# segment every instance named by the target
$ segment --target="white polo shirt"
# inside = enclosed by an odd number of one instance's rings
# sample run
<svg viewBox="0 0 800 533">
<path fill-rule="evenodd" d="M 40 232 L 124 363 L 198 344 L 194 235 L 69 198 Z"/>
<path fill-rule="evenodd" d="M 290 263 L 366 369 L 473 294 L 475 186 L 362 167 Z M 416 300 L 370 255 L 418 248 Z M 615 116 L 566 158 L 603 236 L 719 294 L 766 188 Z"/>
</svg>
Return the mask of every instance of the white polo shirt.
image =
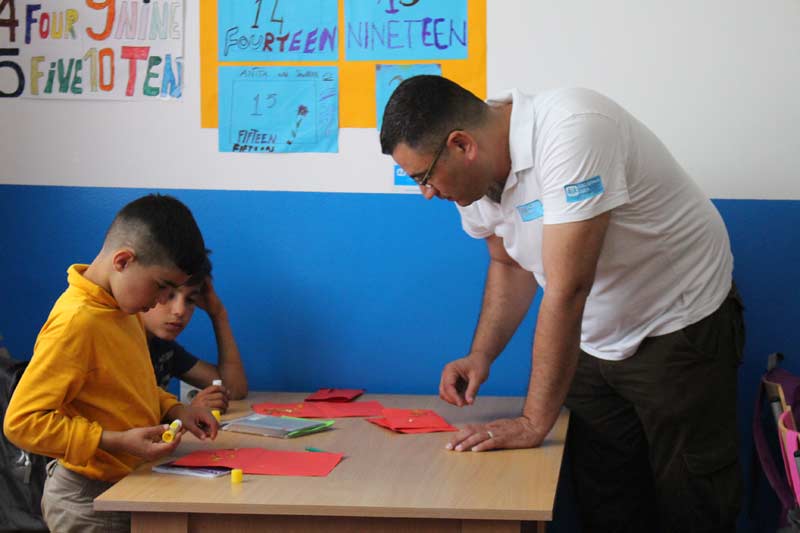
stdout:
<svg viewBox="0 0 800 533">
<path fill-rule="evenodd" d="M 542 259 L 542 225 L 586 220 L 613 209 L 596 271 L 595 281 L 585 307 L 581 331 L 581 350 L 599 358 L 618 361 L 633 355 L 644 338 L 673 332 L 707 317 L 721 305 L 731 287 L 733 263 L 727 232 L 718 211 L 653 133 L 616 103 L 597 93 L 584 89 L 561 89 L 528 96 L 514 89 L 491 102 L 513 102 L 510 130 L 511 170 L 499 205 L 485 197 L 466 207 L 459 207 L 464 230 L 474 238 L 501 237 L 510 256 L 533 275 L 546 292 L 546 279 Z"/>
</svg>

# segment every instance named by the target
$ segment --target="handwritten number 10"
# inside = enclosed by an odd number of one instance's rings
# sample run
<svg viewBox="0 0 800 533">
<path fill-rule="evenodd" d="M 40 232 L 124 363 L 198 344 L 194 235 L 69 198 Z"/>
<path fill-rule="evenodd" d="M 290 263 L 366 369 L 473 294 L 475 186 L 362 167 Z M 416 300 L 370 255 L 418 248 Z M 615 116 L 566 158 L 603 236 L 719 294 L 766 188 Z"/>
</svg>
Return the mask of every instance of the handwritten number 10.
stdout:
<svg viewBox="0 0 800 533">
<path fill-rule="evenodd" d="M 270 20 L 272 22 L 279 22 L 280 24 L 278 33 L 282 33 L 283 18 L 277 19 L 275 17 L 275 13 L 277 10 L 279 0 L 274 0 L 272 13 Z M 257 9 L 253 25 L 252 26 L 253 29 L 258 29 L 259 27 L 258 23 L 263 0 L 254 0 L 257 5 Z M 415 2 L 418 0 L 414 0 Z"/>
</svg>

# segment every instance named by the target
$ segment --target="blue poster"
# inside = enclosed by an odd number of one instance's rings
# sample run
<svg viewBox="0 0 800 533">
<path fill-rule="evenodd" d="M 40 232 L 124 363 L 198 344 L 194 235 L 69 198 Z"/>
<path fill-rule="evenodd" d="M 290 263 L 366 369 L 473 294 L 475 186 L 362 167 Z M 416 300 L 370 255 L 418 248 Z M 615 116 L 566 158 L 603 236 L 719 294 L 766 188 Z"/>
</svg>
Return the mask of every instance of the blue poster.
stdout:
<svg viewBox="0 0 800 533">
<path fill-rule="evenodd" d="M 426 74 L 437 75 L 441 76 L 441 66 L 437 64 L 393 65 L 388 65 L 376 64 L 376 95 L 377 129 L 380 131 L 382 124 L 384 109 L 389 100 L 390 96 L 401 82 L 406 79 L 414 76 Z"/>
<path fill-rule="evenodd" d="M 426 60 L 467 59 L 468 28 L 467 19 L 467 0 L 345 0 L 345 60 Z"/>
<path fill-rule="evenodd" d="M 219 67 L 219 152 L 338 152 L 338 69 L 334 67 Z"/>
<path fill-rule="evenodd" d="M 338 59 L 338 0 L 218 0 L 219 62 L 242 61 L 334 61 Z"/>
</svg>

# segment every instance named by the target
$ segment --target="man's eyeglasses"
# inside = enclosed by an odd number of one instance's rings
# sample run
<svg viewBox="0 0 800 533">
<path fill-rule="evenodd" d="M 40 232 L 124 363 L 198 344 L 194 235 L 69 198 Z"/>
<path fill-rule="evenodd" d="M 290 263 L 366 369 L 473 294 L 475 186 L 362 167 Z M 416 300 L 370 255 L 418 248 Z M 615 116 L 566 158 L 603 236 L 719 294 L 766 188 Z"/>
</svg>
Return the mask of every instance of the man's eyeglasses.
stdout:
<svg viewBox="0 0 800 533">
<path fill-rule="evenodd" d="M 428 182 L 435 166 L 442 154 L 452 133 L 461 129 L 462 128 L 456 128 L 449 131 L 435 153 L 434 157 L 427 170 L 421 178 L 416 176 L 410 176 L 419 186 L 431 188 Z"/>
</svg>

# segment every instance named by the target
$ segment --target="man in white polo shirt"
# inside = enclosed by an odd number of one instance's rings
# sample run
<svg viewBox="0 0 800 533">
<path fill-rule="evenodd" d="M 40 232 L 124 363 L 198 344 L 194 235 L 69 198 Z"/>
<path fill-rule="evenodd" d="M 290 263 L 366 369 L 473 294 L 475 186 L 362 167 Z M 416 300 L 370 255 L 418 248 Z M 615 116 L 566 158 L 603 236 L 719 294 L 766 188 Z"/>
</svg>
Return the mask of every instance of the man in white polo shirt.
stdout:
<svg viewBox="0 0 800 533">
<path fill-rule="evenodd" d="M 455 83 L 439 76 L 418 76 L 404 81 L 393 94 L 382 117 L 381 146 L 419 185 L 426 199 L 436 197 L 457 202 L 464 230 L 473 237 L 486 239 L 490 260 L 480 318 L 469 354 L 444 366 L 440 386 L 440 397 L 458 406 L 471 405 L 490 368 L 526 314 L 539 285 L 544 289 L 533 344 L 533 363 L 527 399 L 521 417 L 463 428 L 447 446 L 456 451 L 540 446 L 565 403 L 572 410 L 568 442 L 581 520 L 586 531 L 734 531 L 741 490 L 736 424 L 736 383 L 744 339 L 741 302 L 732 281 L 733 260 L 726 230 L 719 213 L 654 134 L 616 103 L 597 93 L 583 89 L 552 90 L 532 96 L 513 90 L 485 103 Z"/>
</svg>

